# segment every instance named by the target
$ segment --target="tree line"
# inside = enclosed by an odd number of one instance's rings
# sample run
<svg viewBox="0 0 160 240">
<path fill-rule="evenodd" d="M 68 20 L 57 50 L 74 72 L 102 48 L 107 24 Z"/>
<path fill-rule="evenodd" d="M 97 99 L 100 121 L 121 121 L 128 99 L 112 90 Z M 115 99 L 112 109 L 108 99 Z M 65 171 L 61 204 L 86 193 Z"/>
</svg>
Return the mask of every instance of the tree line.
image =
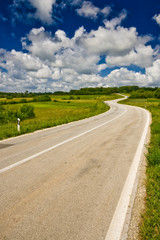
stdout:
<svg viewBox="0 0 160 240">
<path fill-rule="evenodd" d="M 70 90 L 68 93 L 60 91 L 53 93 L 56 95 L 67 95 L 65 94 L 72 95 L 108 95 L 114 93 L 130 93 L 130 98 L 160 98 L 160 88 L 156 87 L 155 88 L 147 87 L 129 86 L 124 86 L 120 87 L 111 87 L 105 88 L 101 87 L 93 88 L 82 88 L 78 90 Z"/>
<path fill-rule="evenodd" d="M 160 98 L 160 88 L 156 87 L 155 88 L 149 87 L 128 86 L 127 86 L 123 86 L 119 87 L 109 87 L 105 88 L 105 87 L 86 88 L 82 88 L 78 90 L 70 90 L 69 92 L 61 91 L 40 93 L 40 92 L 35 93 L 29 92 L 27 91 L 23 93 L 19 93 L 15 92 L 16 93 L 6 92 L 0 92 L 0 98 L 6 98 L 12 100 L 10 99 L 17 98 L 32 98 L 31 102 L 32 101 L 49 101 L 51 100 L 49 96 L 50 95 L 108 95 L 114 93 L 130 93 L 130 98 Z M 20 101 L 25 101 L 25 99 L 21 99 Z"/>
</svg>

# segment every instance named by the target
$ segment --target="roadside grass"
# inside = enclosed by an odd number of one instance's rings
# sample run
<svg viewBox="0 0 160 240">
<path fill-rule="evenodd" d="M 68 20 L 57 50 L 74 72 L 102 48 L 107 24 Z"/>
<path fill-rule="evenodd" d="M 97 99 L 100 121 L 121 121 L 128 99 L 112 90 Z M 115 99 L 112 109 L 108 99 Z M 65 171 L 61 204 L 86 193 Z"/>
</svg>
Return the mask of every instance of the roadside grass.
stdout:
<svg viewBox="0 0 160 240">
<path fill-rule="evenodd" d="M 21 129 L 19 133 L 17 130 L 17 123 L 0 124 L 0 139 L 3 139 L 35 131 L 40 129 L 47 128 L 70 122 L 75 121 L 93 116 L 104 112 L 109 110 L 109 106 L 102 101 L 116 99 L 121 97 L 116 94 L 112 94 L 107 96 L 95 95 L 67 96 L 69 95 L 63 96 L 51 96 L 52 101 L 46 102 L 30 102 L 29 105 L 34 106 L 35 118 L 25 120 L 21 121 Z M 13 111 L 15 110 L 19 110 L 23 104 L 19 103 L 17 104 L 10 104 L 4 105 L 5 109 Z"/>
<path fill-rule="evenodd" d="M 151 136 L 150 143 L 148 148 L 148 152 L 146 156 L 147 162 L 147 168 L 146 172 L 147 174 L 146 189 L 147 193 L 146 202 L 146 208 L 145 213 L 142 217 L 142 222 L 140 227 L 141 231 L 141 239 L 146 240 L 159 240 L 160 238 L 160 99 L 127 99 L 120 102 L 123 103 L 136 106 L 137 106 L 145 108 L 151 112 L 152 116 L 151 132 Z"/>
</svg>

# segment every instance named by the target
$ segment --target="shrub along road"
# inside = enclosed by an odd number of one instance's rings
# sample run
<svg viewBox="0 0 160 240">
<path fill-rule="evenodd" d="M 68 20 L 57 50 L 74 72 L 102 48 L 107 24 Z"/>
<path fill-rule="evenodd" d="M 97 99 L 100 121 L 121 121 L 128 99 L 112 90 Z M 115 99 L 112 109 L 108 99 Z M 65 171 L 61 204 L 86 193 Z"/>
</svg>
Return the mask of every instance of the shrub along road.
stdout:
<svg viewBox="0 0 160 240">
<path fill-rule="evenodd" d="M 0 203 L 0 239 L 34 239 L 78 240 L 82 239 L 93 240 L 109 239 L 106 235 L 109 229 L 111 234 L 117 232 L 110 225 L 113 220 L 113 216 L 118 203 L 121 207 L 119 200 L 124 196 L 124 187 L 128 178 L 128 174 L 134 164 L 137 149 L 144 133 L 148 119 L 148 113 L 144 110 L 137 108 L 117 104 L 115 100 L 110 102 L 111 109 L 107 112 L 97 116 L 57 127 L 44 130 L 11 139 L 0 141 L 0 152 L 1 156 L 0 163 L 0 190 L 1 194 Z M 122 229 L 120 225 L 120 234 Z"/>
</svg>

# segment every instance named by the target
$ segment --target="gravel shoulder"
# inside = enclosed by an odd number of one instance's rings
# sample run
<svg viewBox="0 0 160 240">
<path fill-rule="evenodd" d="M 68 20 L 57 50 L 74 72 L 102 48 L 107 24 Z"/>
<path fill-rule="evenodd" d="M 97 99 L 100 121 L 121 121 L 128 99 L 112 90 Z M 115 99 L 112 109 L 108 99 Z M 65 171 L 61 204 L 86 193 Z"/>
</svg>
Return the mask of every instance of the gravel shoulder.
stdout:
<svg viewBox="0 0 160 240">
<path fill-rule="evenodd" d="M 145 211 L 145 207 L 146 189 L 146 168 L 147 166 L 145 158 L 144 158 L 141 164 L 141 168 L 139 172 L 139 177 L 137 189 L 136 195 L 133 206 L 132 210 L 130 223 L 129 225 L 128 236 L 127 240 L 139 240 L 141 239 L 140 234 L 140 225 L 142 221 L 142 215 Z"/>
</svg>

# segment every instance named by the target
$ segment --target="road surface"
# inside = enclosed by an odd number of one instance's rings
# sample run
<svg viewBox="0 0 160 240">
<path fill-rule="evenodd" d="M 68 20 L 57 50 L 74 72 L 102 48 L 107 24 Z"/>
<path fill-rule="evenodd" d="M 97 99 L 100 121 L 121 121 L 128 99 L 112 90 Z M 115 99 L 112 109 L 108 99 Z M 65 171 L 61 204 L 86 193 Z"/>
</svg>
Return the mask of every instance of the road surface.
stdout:
<svg viewBox="0 0 160 240">
<path fill-rule="evenodd" d="M 0 239 L 19 240 L 23 239 L 28 240 L 51 240 L 105 240 L 112 219 L 114 214 L 141 138 L 145 128 L 147 119 L 147 112 L 139 108 L 117 104 L 115 100 L 108 103 L 111 107 L 109 111 L 100 115 L 79 121 L 44 130 L 18 137 L 0 141 Z"/>
</svg>

